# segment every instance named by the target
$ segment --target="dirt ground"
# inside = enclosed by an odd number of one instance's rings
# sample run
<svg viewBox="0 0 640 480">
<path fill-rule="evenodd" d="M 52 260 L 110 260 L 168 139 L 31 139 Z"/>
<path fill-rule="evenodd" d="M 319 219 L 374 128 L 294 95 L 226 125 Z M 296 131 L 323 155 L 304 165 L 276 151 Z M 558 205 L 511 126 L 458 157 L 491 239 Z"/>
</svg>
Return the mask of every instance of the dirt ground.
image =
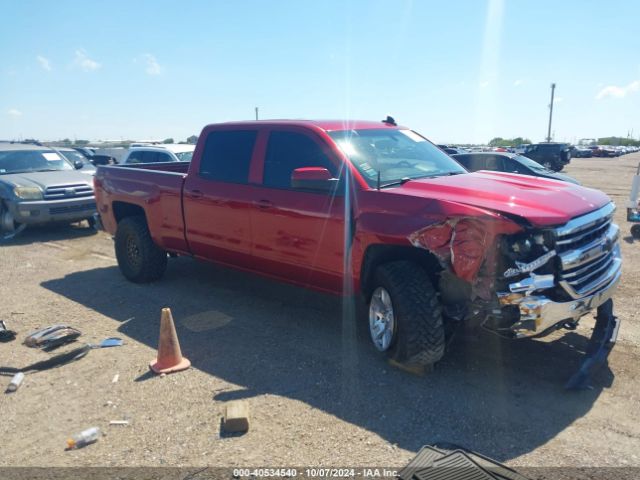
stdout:
<svg viewBox="0 0 640 480">
<path fill-rule="evenodd" d="M 543 341 L 507 342 L 492 336 L 457 338 L 434 373 L 422 378 L 394 369 L 375 353 L 366 338 L 355 337 L 349 325 L 343 325 L 343 304 L 335 298 L 185 258 L 171 259 L 165 278 L 152 285 L 129 284 L 117 270 L 111 237 L 80 225 L 26 230 L 21 237 L 0 248 L 0 317 L 19 333 L 16 341 L 0 345 L 0 364 L 17 368 L 51 355 L 22 345 L 21 340 L 34 328 L 64 322 L 79 328 L 86 343 L 117 335 L 127 342 L 123 347 L 91 351 L 84 359 L 55 369 L 28 375 L 17 393 L 0 395 L 0 466 L 350 466 L 403 467 L 422 445 L 440 441 L 457 443 L 515 466 L 640 466 L 640 295 L 640 242 L 631 239 L 623 208 L 640 153 L 616 159 L 574 159 L 566 171 L 586 185 L 606 191 L 618 204 L 617 219 L 623 233 L 624 275 L 616 298 L 616 313 L 623 321 L 617 344 L 606 366 L 597 373 L 592 390 L 567 393 L 562 385 L 579 364 L 594 319 L 586 316 L 576 332 L 560 332 Z M 183 351 L 194 366 L 188 371 L 164 377 L 149 375 L 148 362 L 155 358 L 161 307 L 171 306 Z M 246 398 L 252 410 L 251 431 L 238 437 L 220 435 L 220 419 L 225 401 Z M 95 444 L 77 451 L 64 451 L 67 436 L 95 425 L 107 434 Z M 129 420 L 130 426 L 109 426 L 111 420 Z"/>
</svg>

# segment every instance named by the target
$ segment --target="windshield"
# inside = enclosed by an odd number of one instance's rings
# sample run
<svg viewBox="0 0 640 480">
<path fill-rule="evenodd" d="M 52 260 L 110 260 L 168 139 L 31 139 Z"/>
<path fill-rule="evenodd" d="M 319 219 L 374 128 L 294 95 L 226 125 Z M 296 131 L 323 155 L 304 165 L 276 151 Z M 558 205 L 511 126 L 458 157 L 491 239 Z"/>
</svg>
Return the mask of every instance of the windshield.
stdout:
<svg viewBox="0 0 640 480">
<path fill-rule="evenodd" d="M 188 162 L 192 161 L 193 152 L 191 151 L 189 152 L 183 152 L 175 153 L 175 154 L 179 161 Z"/>
<path fill-rule="evenodd" d="M 48 150 L 19 150 L 17 151 L 0 151 L 0 174 L 6 174 L 32 172 L 68 170 L 74 170 L 73 166 L 66 159 L 55 152 Z"/>
<path fill-rule="evenodd" d="M 378 173 L 381 187 L 393 185 L 412 179 L 466 173 L 462 167 L 439 148 L 411 130 L 379 129 L 365 129 L 329 132 L 329 134 L 371 187 L 375 187 L 378 183 Z"/>
</svg>

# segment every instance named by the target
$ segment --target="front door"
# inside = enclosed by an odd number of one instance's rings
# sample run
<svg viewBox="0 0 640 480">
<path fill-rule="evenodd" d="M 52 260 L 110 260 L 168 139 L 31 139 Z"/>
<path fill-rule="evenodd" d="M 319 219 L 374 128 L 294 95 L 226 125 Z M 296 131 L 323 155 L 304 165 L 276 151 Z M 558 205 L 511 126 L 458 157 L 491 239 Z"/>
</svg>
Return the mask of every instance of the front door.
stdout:
<svg viewBox="0 0 640 480">
<path fill-rule="evenodd" d="M 256 201 L 251 212 L 253 235 L 253 253 L 256 268 L 303 285 L 336 292 L 341 291 L 344 247 L 344 198 L 338 186 L 337 193 L 301 191 L 291 187 L 291 176 L 294 169 L 304 167 L 326 167 L 337 179 L 340 169 L 340 163 L 323 140 L 304 131 L 278 129 L 270 131 L 264 158 L 261 185 L 253 187 Z"/>
</svg>

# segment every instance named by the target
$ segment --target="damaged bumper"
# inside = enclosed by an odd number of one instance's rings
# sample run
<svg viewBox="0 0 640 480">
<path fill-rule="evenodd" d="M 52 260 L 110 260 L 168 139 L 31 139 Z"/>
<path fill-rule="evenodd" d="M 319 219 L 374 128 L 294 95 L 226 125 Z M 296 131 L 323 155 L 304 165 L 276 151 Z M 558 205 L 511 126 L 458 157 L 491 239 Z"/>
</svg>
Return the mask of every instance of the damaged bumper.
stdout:
<svg viewBox="0 0 640 480">
<path fill-rule="evenodd" d="M 579 299 L 563 302 L 556 302 L 543 295 L 528 295 L 521 293 L 499 293 L 498 297 L 501 305 L 506 306 L 512 305 L 517 306 L 519 313 L 519 320 L 514 323 L 510 329 L 516 338 L 521 338 L 539 335 L 555 327 L 559 324 L 570 323 L 575 323 L 583 316 L 604 303 L 612 297 L 619 283 L 621 275 L 620 265 L 616 263 L 610 274 L 611 281 L 608 285 L 597 292 Z"/>
</svg>

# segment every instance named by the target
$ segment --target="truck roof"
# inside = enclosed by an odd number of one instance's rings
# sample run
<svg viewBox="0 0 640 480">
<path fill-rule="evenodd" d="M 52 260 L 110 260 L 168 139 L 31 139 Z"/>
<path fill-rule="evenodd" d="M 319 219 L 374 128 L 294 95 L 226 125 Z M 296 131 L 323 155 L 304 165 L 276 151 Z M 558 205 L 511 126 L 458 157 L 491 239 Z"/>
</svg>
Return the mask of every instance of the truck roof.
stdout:
<svg viewBox="0 0 640 480">
<path fill-rule="evenodd" d="M 222 125 L 255 126 L 294 126 L 307 127 L 312 126 L 327 131 L 338 131 L 358 129 L 375 129 L 388 128 L 392 129 L 405 128 L 380 121 L 370 121 L 349 119 L 337 120 L 316 120 L 294 119 L 266 119 L 268 120 L 246 121 L 224 122 Z M 221 124 L 209 124 L 206 128 Z"/>
</svg>

